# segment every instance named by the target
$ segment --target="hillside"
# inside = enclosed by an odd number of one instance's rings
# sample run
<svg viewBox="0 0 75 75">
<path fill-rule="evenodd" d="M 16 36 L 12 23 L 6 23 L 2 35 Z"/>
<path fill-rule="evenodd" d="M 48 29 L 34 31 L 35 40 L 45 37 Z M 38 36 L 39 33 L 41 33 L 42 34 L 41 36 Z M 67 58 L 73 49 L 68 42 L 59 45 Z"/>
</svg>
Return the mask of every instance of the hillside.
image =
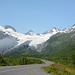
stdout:
<svg viewBox="0 0 75 75">
<path fill-rule="evenodd" d="M 41 54 L 45 57 L 49 57 L 47 58 L 56 62 L 61 62 L 59 63 L 68 64 L 66 65 L 70 64 L 70 65 L 74 63 L 75 65 L 74 61 L 75 63 L 74 58 L 75 60 L 74 56 L 75 58 L 75 31 L 73 31 L 69 33 L 58 33 L 50 38 L 46 43 L 48 44 L 41 52 Z"/>
<path fill-rule="evenodd" d="M 12 51 L 6 53 L 5 56 L 8 57 L 12 56 L 19 57 L 41 57 L 41 54 L 35 50 L 31 50 L 26 49 L 22 50 L 18 50 L 20 51 L 16 50 Z"/>
</svg>

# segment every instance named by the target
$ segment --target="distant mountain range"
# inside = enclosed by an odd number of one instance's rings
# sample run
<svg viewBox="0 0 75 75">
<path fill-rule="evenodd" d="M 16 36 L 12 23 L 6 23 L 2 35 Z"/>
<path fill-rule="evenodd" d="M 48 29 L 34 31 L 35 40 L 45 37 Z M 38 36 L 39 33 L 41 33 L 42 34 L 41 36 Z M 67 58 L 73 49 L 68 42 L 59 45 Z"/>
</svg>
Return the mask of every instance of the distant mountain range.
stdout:
<svg viewBox="0 0 75 75">
<path fill-rule="evenodd" d="M 75 25 L 74 25 L 68 29 L 66 29 L 62 30 L 62 31 L 56 28 L 55 27 L 41 34 L 36 34 L 31 30 L 24 34 L 17 32 L 16 31 L 14 27 L 8 25 L 4 27 L 0 26 L 0 51 L 1 53 L 5 53 L 9 51 L 15 50 L 30 49 L 35 50 L 40 52 L 43 48 L 47 46 L 48 44 L 46 41 L 50 39 L 50 37 L 51 39 L 53 35 L 54 37 L 54 35 L 59 33 L 60 34 L 65 35 L 63 34 L 67 35 L 67 34 L 75 31 Z M 73 34 L 72 36 L 74 36 Z"/>
</svg>

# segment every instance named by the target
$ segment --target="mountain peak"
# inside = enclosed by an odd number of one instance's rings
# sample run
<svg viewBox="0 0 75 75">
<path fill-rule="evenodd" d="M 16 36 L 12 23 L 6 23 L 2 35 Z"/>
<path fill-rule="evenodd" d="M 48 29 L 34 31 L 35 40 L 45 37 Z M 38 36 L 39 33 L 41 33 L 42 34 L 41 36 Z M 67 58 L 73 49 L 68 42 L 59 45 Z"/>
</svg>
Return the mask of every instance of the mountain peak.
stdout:
<svg viewBox="0 0 75 75">
<path fill-rule="evenodd" d="M 28 35 L 37 35 L 31 30 L 30 30 L 26 33 L 24 34 Z"/>
<path fill-rule="evenodd" d="M 9 25 L 4 26 L 5 29 L 9 29 L 9 28 L 16 32 L 16 29 L 13 27 Z"/>
<path fill-rule="evenodd" d="M 66 29 L 62 30 L 66 33 L 68 33 L 74 31 L 75 31 L 75 23 L 73 26 L 68 29 Z"/>
<path fill-rule="evenodd" d="M 61 31 L 55 27 L 54 27 L 50 30 L 56 32 Z"/>
<path fill-rule="evenodd" d="M 75 23 L 74 25 L 70 28 L 75 28 Z"/>
<path fill-rule="evenodd" d="M 27 31 L 30 32 L 34 32 L 31 30 Z"/>
<path fill-rule="evenodd" d="M 58 29 L 55 27 L 51 28 L 54 29 Z"/>
<path fill-rule="evenodd" d="M 43 33 L 44 34 L 48 34 L 51 33 L 49 34 L 60 32 L 58 31 L 60 30 L 55 27 L 53 27 L 53 28 Z"/>
</svg>

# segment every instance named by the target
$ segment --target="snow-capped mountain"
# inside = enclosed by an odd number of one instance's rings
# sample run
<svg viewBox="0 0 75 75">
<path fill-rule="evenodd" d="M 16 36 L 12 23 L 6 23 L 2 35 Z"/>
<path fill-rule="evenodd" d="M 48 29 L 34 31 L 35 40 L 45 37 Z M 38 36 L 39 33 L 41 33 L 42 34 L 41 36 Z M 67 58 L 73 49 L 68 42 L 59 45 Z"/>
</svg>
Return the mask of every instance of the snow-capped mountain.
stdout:
<svg viewBox="0 0 75 75">
<path fill-rule="evenodd" d="M 69 28 L 66 28 L 62 31 L 60 32 L 68 33 L 74 31 L 75 31 L 75 23 L 73 26 L 68 29 Z"/>
<path fill-rule="evenodd" d="M 72 27 L 67 30 L 68 33 L 72 31 L 75 31 L 75 23 Z"/>
<path fill-rule="evenodd" d="M 5 43 L 0 49 L 1 53 L 2 51 L 2 47 L 5 48 L 7 47 L 6 51 L 7 50 L 10 50 L 14 48 L 20 48 L 18 49 L 24 48 L 22 49 L 26 48 L 30 49 L 34 49 L 38 51 L 40 51 L 44 46 L 44 44 L 49 38 L 57 33 L 62 33 L 60 32 L 64 33 L 68 33 L 75 30 L 75 26 L 74 24 L 71 28 L 63 30 L 63 31 L 58 30 L 60 29 L 55 28 L 55 27 L 47 31 L 42 34 L 36 35 L 38 34 L 36 34 L 31 30 L 28 32 L 24 34 L 17 32 L 16 32 L 15 28 L 14 28 L 10 26 L 6 26 L 4 27 L 0 26 L 0 37 L 2 36 L 5 38 L 0 38 L 0 41 L 1 41 L 0 43 L 1 44 L 2 41 L 3 42 Z M 11 46 L 9 48 L 9 43 L 8 41 L 8 46 L 7 46 L 5 42 L 7 42 L 6 39 L 7 41 L 6 37 L 7 38 L 12 41 L 10 41 L 11 43 L 10 42 Z M 4 51 L 6 52 L 5 49 Z"/>
<path fill-rule="evenodd" d="M 32 30 L 31 30 L 30 30 L 26 33 L 24 34 L 27 35 L 33 35 L 31 36 L 36 35 Z"/>
<path fill-rule="evenodd" d="M 16 32 L 16 29 L 14 27 L 7 25 L 3 28 L 7 29 L 11 29 Z"/>
<path fill-rule="evenodd" d="M 53 27 L 53 28 L 43 33 L 44 34 L 55 34 L 61 31 L 55 27 Z"/>
</svg>

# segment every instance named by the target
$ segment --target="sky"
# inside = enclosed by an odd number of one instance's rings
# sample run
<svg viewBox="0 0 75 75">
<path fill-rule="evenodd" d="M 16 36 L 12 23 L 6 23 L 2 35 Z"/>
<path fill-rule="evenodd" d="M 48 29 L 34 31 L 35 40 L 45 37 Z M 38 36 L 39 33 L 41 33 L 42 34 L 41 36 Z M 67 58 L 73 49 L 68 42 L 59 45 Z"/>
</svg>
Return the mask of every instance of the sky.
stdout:
<svg viewBox="0 0 75 75">
<path fill-rule="evenodd" d="M 0 26 L 10 25 L 14 27 L 18 32 L 25 33 L 30 30 L 32 30 L 36 33 L 41 33 L 45 32 L 45 31 L 53 28 L 54 27 L 55 27 L 61 30 L 65 28 L 70 28 L 74 23 L 75 25 L 75 0 L 0 0 Z"/>
</svg>

